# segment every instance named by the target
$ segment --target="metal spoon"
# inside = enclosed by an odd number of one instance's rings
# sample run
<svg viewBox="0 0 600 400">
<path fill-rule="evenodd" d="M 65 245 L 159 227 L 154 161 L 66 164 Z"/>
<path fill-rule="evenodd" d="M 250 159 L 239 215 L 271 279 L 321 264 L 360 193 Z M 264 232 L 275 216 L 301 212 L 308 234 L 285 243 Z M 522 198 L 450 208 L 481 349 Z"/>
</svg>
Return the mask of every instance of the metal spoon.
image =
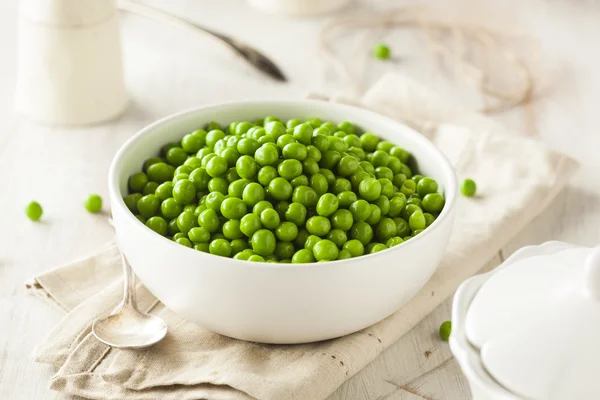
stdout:
<svg viewBox="0 0 600 400">
<path fill-rule="evenodd" d="M 240 56 L 251 65 L 275 80 L 280 81 L 286 81 L 287 79 L 278 67 L 268 58 L 257 50 L 245 43 L 241 41 L 219 33 L 190 21 L 183 18 L 174 16 L 168 13 L 150 6 L 127 0 L 123 0 L 118 3 L 120 9 L 163 23 L 169 24 L 190 30 L 196 33 L 204 33 L 223 42 L 231 48 Z"/>
<path fill-rule="evenodd" d="M 138 310 L 136 301 L 135 286 L 135 276 L 131 267 L 121 250 L 121 259 L 123 268 L 124 280 L 124 294 L 123 299 L 111 314 L 104 318 L 95 320 L 92 326 L 92 332 L 97 339 L 106 344 L 116 348 L 140 349 L 148 347 L 158 342 L 164 338 L 167 332 L 167 325 L 164 320 L 159 317 L 145 314 Z"/>
</svg>

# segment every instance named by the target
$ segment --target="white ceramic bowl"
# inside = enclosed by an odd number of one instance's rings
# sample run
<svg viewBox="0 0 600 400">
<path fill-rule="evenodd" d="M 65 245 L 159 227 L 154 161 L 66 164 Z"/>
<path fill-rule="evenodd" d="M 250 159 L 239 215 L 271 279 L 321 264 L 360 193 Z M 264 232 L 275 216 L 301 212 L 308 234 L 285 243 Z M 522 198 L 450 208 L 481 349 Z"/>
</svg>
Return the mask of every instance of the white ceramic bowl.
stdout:
<svg viewBox="0 0 600 400">
<path fill-rule="evenodd" d="M 212 331 L 235 338 L 266 343 L 298 343 L 324 340 L 348 334 L 367 327 L 387 317 L 406 303 L 423 287 L 440 262 L 451 232 L 457 186 L 454 172 L 446 157 L 419 133 L 390 119 L 364 109 L 319 101 L 302 100 L 298 101 L 254 101 L 229 103 L 198 108 L 167 117 L 143 129 L 125 143 L 115 156 L 109 172 L 109 190 L 113 219 L 120 244 L 138 277 L 165 305 L 187 319 Z M 411 151 L 419 162 L 421 173 L 436 178 L 446 197 L 445 208 L 433 224 L 420 235 L 401 245 L 370 255 L 347 260 L 312 264 L 281 264 L 255 263 L 214 256 L 184 247 L 158 235 L 140 223 L 126 207 L 122 198 L 127 192 L 127 178 L 140 169 L 144 160 L 155 155 L 163 144 L 173 141 L 213 120 L 224 123 L 236 120 L 253 120 L 266 115 L 274 115 L 282 119 L 318 117 L 325 120 L 340 121 L 347 120 Z"/>
<path fill-rule="evenodd" d="M 479 290 L 495 273 L 515 262 L 526 258 L 540 255 L 553 254 L 575 246 L 564 242 L 550 241 L 537 246 L 527 246 L 520 249 L 504 261 L 502 265 L 490 272 L 469 278 L 460 285 L 453 298 L 452 319 L 452 332 L 449 342 L 451 350 L 468 380 L 474 400 L 527 400 L 508 390 L 497 382 L 487 371 L 482 362 L 479 350 L 472 345 L 467 338 L 465 326 L 468 312 L 472 301 Z"/>
</svg>

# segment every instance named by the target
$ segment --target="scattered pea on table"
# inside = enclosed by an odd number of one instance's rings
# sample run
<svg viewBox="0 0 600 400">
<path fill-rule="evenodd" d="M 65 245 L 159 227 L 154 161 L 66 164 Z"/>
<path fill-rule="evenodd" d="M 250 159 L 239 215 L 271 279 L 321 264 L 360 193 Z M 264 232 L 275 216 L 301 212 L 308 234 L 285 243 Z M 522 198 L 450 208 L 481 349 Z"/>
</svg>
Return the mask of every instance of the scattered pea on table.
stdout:
<svg viewBox="0 0 600 400">
<path fill-rule="evenodd" d="M 84 201 L 84 206 L 88 212 L 92 213 L 96 213 L 100 211 L 102 208 L 102 197 L 96 194 L 92 194 Z"/>
<path fill-rule="evenodd" d="M 465 196 L 467 197 L 471 197 L 475 195 L 477 190 L 477 186 L 475 182 L 471 179 L 465 179 L 462 183 L 460 189 L 461 193 Z"/>
<path fill-rule="evenodd" d="M 445 341 L 449 341 L 448 340 L 451 334 L 452 325 L 451 321 L 446 321 L 441 324 L 439 331 L 440 338 Z"/>
<path fill-rule="evenodd" d="M 219 256 L 254 262 L 305 263 L 343 260 L 379 252 L 401 244 L 428 228 L 443 210 L 446 201 L 434 178 L 418 174 L 410 152 L 394 143 L 380 139 L 376 134 L 362 131 L 349 121 L 335 123 L 317 118 L 281 120 L 273 116 L 254 121 L 235 121 L 227 125 L 211 122 L 201 129 L 185 134 L 180 141 L 166 144 L 155 155 L 144 162 L 140 171 L 133 174 L 128 181 L 129 193 L 123 197 L 126 206 L 139 220 L 156 233 L 194 250 Z M 85 204 L 87 211 L 98 212 L 102 207 L 102 198 L 92 194 Z M 25 213 L 33 220 L 40 219 L 42 211 L 38 203 L 31 203 Z M 374 51 L 377 57 L 387 59 L 390 55 L 389 47 L 379 44 Z"/>
<path fill-rule="evenodd" d="M 375 57 L 381 60 L 386 60 L 390 58 L 390 50 L 388 46 L 384 44 L 380 43 L 379 43 L 375 45 L 373 49 L 373 53 Z"/>
<path fill-rule="evenodd" d="M 26 216 L 32 221 L 39 221 L 42 216 L 43 212 L 43 210 L 41 206 L 38 202 L 34 201 L 32 201 L 26 206 L 25 211 Z"/>
</svg>

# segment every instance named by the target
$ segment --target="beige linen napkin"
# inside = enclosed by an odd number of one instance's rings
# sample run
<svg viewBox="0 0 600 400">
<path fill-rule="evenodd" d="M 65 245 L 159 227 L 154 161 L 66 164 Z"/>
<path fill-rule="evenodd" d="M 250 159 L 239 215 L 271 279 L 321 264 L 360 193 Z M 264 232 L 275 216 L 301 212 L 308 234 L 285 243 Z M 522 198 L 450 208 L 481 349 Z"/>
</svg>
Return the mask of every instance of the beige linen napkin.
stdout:
<svg viewBox="0 0 600 400">
<path fill-rule="evenodd" d="M 92 399 L 237 399 L 314 400 L 323 399 L 397 340 L 449 296 L 461 281 L 478 271 L 506 243 L 544 209 L 577 167 L 574 161 L 531 140 L 510 135 L 486 117 L 465 110 L 406 77 L 394 74 L 386 76 L 357 103 L 417 127 L 442 149 L 455 167 L 459 178 L 471 177 L 478 182 L 478 196 L 474 198 L 459 197 L 455 227 L 444 260 L 423 290 L 406 306 L 378 324 L 348 336 L 318 343 L 299 345 L 266 345 L 236 340 L 214 334 L 182 319 L 164 307 L 140 284 L 138 288 L 140 306 L 166 318 L 170 332 L 162 343 L 143 351 L 114 350 L 98 341 L 90 334 L 90 323 L 94 317 L 110 310 L 118 303 L 121 295 L 121 273 L 117 250 L 113 244 L 96 254 L 36 277 L 29 290 L 52 300 L 67 312 L 66 316 L 35 351 L 35 360 L 60 368 L 49 384 L 52 389 Z"/>
</svg>

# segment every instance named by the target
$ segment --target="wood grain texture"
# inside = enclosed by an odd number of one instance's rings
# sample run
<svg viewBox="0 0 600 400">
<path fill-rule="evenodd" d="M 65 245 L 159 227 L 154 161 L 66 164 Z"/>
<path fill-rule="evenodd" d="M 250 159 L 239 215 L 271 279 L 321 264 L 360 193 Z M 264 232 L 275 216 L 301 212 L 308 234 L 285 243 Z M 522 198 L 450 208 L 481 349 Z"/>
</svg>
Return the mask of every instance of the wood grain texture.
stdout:
<svg viewBox="0 0 600 400">
<path fill-rule="evenodd" d="M 0 189 L 0 346 L 0 399 L 72 399 L 48 390 L 47 383 L 54 370 L 32 362 L 31 351 L 61 317 L 61 312 L 23 294 L 23 282 L 38 272 L 89 252 L 110 239 L 113 233 L 103 216 L 86 214 L 81 203 L 89 193 L 99 193 L 106 199 L 106 175 L 112 155 L 127 138 L 144 125 L 172 112 L 200 104 L 244 98 L 301 96 L 307 89 L 338 88 L 334 76 L 324 74 L 316 53 L 316 35 L 326 18 L 311 20 L 273 18 L 250 9 L 243 0 L 223 0 L 211 3 L 188 0 L 169 2 L 155 0 L 150 3 L 255 43 L 278 62 L 292 80 L 288 86 L 273 83 L 247 67 L 220 45 L 129 15 L 122 15 L 123 44 L 128 87 L 132 96 L 132 106 L 122 118 L 108 125 L 72 130 L 41 127 L 24 120 L 11 112 L 15 67 L 16 1 L 0 2 Z M 600 7 L 592 2 L 494 0 L 490 1 L 454 0 L 445 3 L 449 17 L 474 20 L 531 36 L 539 51 L 530 54 L 541 83 L 537 100 L 528 107 L 493 117 L 519 134 L 536 135 L 547 144 L 579 159 L 583 167 L 564 192 L 525 230 L 502 250 L 505 257 L 523 245 L 558 239 L 589 246 L 600 242 L 600 190 L 597 123 L 597 110 L 600 99 L 600 56 L 597 51 Z M 439 324 L 450 317 L 450 299 L 382 355 L 339 388 L 329 399 L 458 400 L 470 398 L 468 387 L 447 346 L 436 337 Z M 371 60 L 368 54 L 361 55 L 351 41 L 338 47 L 349 63 L 358 63 L 364 71 L 365 86 L 389 69 L 398 69 L 426 82 L 458 100 L 474 106 L 478 100 L 467 87 L 460 91 L 412 57 L 416 52 L 414 38 L 383 31 L 374 33 L 374 40 L 388 40 L 398 52 L 398 62 L 387 64 Z M 44 222 L 32 225 L 23 215 L 23 206 L 34 198 L 44 206 Z M 378 7 L 392 3 L 376 1 Z M 413 4 L 402 0 L 394 5 Z M 498 264 L 498 257 L 488 267 Z"/>
</svg>

